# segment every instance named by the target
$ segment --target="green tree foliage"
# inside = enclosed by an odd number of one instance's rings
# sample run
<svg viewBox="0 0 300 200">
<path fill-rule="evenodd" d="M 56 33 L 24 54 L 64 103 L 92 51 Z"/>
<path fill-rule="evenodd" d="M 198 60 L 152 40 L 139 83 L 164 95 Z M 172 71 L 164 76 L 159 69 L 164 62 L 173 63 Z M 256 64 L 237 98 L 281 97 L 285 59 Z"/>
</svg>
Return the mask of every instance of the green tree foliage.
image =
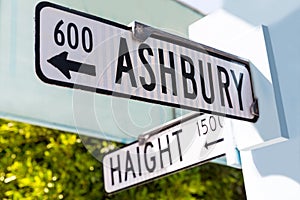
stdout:
<svg viewBox="0 0 300 200">
<path fill-rule="evenodd" d="M 128 190 L 111 195 L 107 195 L 104 191 L 102 171 L 102 164 L 89 153 L 81 142 L 81 138 L 77 135 L 55 130 L 34 126 L 27 124 L 4 120 L 0 120 L 0 199 L 90 199 L 189 199 L 223 199 L 245 199 L 242 176 L 240 170 L 213 164 L 207 164 L 187 170 L 181 172 Z M 100 154 L 118 145 L 115 143 L 88 138 L 90 146 L 89 149 Z"/>
</svg>

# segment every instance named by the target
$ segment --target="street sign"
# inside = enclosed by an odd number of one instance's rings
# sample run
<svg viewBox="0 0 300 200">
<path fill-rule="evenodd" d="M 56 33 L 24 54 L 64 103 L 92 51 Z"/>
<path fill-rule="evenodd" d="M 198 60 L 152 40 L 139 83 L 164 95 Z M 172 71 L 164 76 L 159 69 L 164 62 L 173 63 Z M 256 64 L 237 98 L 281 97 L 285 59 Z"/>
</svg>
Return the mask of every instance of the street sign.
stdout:
<svg viewBox="0 0 300 200">
<path fill-rule="evenodd" d="M 107 193 L 119 191 L 145 182 L 151 180 L 188 168 L 202 164 L 209 161 L 226 155 L 228 147 L 225 143 L 224 133 L 223 128 L 225 124 L 220 116 L 216 116 L 203 114 L 199 116 L 194 114 L 187 118 L 183 119 L 183 121 L 175 120 L 176 122 L 165 128 L 158 128 L 156 132 L 151 131 L 140 138 L 140 141 L 135 142 L 121 149 L 115 151 L 104 156 L 103 161 L 104 179 L 105 189 Z"/>
<path fill-rule="evenodd" d="M 249 62 L 240 58 L 168 33 L 150 27 L 137 22 L 131 27 L 126 26 L 101 18 L 43 1 L 36 6 L 36 73 L 41 80 L 47 83 L 65 87 L 75 88 L 94 92 L 128 98 L 154 103 L 220 115 L 247 121 L 255 122 L 258 118 L 257 105 L 253 92 Z"/>
</svg>

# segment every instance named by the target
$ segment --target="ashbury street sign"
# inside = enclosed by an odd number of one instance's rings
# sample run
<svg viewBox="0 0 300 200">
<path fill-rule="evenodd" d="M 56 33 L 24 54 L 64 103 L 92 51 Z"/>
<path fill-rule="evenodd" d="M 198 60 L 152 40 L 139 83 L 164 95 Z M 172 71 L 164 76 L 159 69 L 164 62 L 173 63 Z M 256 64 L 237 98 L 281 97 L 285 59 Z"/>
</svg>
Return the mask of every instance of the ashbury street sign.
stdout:
<svg viewBox="0 0 300 200">
<path fill-rule="evenodd" d="M 142 144 L 135 142 L 121 149 L 115 151 L 104 156 L 103 161 L 104 179 L 105 189 L 107 193 L 115 192 L 151 180 L 191 167 L 202 164 L 210 160 L 226 155 L 226 149 L 225 140 L 223 132 L 223 122 L 220 117 L 216 116 L 204 114 L 200 116 L 198 115 L 183 121 L 176 125 L 167 128 L 150 137 Z"/>
<path fill-rule="evenodd" d="M 234 56 L 150 27 L 136 22 L 130 27 L 126 26 L 104 19 L 50 3 L 42 2 L 36 6 L 36 44 L 35 48 L 36 58 L 36 73 L 41 80 L 49 84 L 79 89 L 154 103 L 220 115 L 253 122 L 258 118 L 257 106 L 252 87 L 249 62 Z"/>
</svg>

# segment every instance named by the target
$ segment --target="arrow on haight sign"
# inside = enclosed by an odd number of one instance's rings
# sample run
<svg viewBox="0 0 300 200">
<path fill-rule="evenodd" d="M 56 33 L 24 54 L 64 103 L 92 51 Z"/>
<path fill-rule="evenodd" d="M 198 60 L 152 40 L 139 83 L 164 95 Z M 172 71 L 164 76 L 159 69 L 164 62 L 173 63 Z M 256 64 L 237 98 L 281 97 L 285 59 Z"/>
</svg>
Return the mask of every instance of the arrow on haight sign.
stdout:
<svg viewBox="0 0 300 200">
<path fill-rule="evenodd" d="M 69 79 L 71 79 L 71 76 L 70 71 L 78 72 L 79 73 L 88 75 L 92 76 L 96 76 L 96 73 L 95 66 L 70 60 L 67 59 L 68 53 L 69 52 L 63 52 L 59 54 L 47 60 L 47 61 L 55 67 L 60 71 Z"/>
<path fill-rule="evenodd" d="M 204 145 L 207 150 L 209 146 L 214 145 L 220 142 L 224 141 L 224 138 L 222 138 L 215 141 L 211 142 L 208 143 L 207 141 L 206 141 L 205 145 Z"/>
</svg>

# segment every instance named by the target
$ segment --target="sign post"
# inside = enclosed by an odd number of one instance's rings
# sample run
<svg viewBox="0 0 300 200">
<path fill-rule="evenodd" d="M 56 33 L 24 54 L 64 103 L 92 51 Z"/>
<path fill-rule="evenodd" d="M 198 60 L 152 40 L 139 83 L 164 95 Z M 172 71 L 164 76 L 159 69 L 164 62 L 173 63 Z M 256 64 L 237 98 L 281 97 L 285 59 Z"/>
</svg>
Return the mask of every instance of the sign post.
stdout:
<svg viewBox="0 0 300 200">
<path fill-rule="evenodd" d="M 110 193 L 122 190 L 166 175 L 195 166 L 199 165 L 219 157 L 225 156 L 229 148 L 225 140 L 223 128 L 225 126 L 221 117 L 217 116 L 201 114 L 194 114 L 186 117 L 181 120 L 178 119 L 171 123 L 148 132 L 140 137 L 139 140 L 121 149 L 119 149 L 104 156 L 103 160 L 104 180 L 106 192 Z"/>
<path fill-rule="evenodd" d="M 111 21 L 49 3 L 43 2 L 36 7 L 36 72 L 39 78 L 46 83 L 66 87 L 76 88 L 94 92 L 139 100 L 154 103 L 220 115 L 237 119 L 254 122 L 258 119 L 258 113 L 257 104 L 252 86 L 249 62 L 233 55 L 211 48 L 136 22 L 131 28 Z"/>
</svg>

